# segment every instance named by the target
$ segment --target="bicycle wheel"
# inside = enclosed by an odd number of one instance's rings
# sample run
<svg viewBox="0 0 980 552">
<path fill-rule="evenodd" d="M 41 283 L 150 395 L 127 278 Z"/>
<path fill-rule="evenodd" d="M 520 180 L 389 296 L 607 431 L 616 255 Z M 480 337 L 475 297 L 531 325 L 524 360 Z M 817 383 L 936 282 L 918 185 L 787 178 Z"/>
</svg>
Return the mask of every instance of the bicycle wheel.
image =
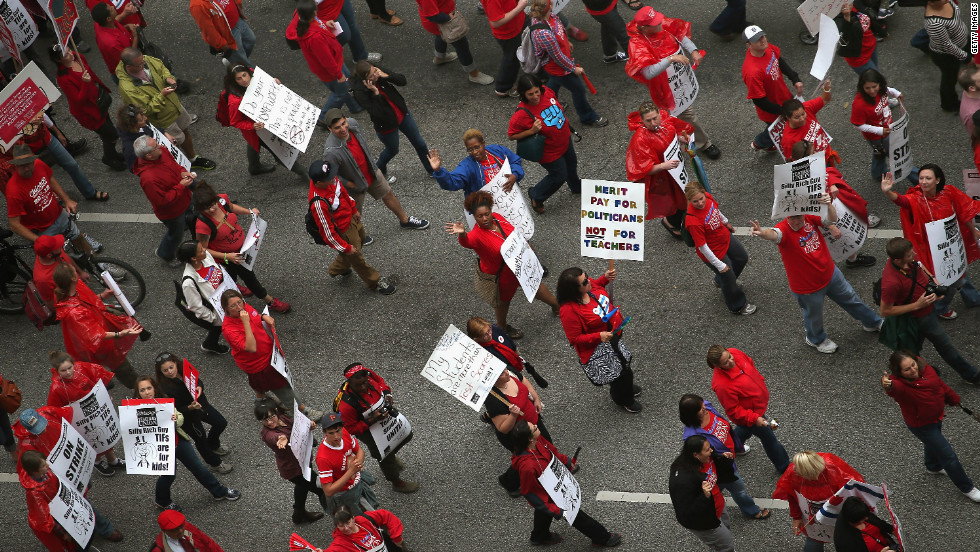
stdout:
<svg viewBox="0 0 980 552">
<path fill-rule="evenodd" d="M 31 280 L 31 275 L 17 265 L 5 267 L 0 269 L 3 273 L 0 277 L 0 313 L 5 314 L 18 314 L 23 312 L 23 295 L 25 291 L 27 283 Z"/>
<path fill-rule="evenodd" d="M 141 304 L 146 294 L 146 284 L 141 274 L 134 267 L 123 261 L 111 257 L 97 256 L 91 259 L 92 278 L 89 283 L 92 290 L 98 293 L 106 289 L 100 277 L 101 272 L 108 270 L 115 280 L 120 289 L 134 308 Z"/>
</svg>

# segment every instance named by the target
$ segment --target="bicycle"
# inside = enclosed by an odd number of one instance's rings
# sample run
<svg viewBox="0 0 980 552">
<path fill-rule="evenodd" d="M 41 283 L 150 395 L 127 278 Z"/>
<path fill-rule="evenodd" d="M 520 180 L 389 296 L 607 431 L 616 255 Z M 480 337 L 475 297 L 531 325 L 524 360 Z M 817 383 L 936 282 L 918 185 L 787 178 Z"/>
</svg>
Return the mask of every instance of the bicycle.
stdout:
<svg viewBox="0 0 980 552">
<path fill-rule="evenodd" d="M 23 312 L 23 297 L 27 284 L 32 278 L 33 268 L 17 254 L 17 250 L 29 250 L 33 251 L 31 245 L 13 245 L 6 240 L 15 234 L 9 229 L 0 228 L 0 314 L 17 314 Z"/>
<path fill-rule="evenodd" d="M 131 265 L 121 260 L 101 255 L 90 256 L 78 251 L 72 243 L 66 242 L 65 251 L 83 271 L 87 272 L 93 276 L 86 283 L 97 294 L 108 289 L 101 277 L 102 272 L 108 271 L 133 308 L 141 304 L 146 295 L 146 284 L 140 272 Z M 114 297 L 110 296 L 110 300 L 114 300 Z"/>
</svg>

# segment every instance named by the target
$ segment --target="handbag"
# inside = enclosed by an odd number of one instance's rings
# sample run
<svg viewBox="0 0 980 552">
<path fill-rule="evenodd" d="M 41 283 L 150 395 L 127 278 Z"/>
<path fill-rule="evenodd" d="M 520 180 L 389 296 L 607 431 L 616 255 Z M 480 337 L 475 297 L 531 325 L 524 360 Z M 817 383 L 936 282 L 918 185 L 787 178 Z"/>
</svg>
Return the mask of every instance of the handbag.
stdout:
<svg viewBox="0 0 980 552">
<path fill-rule="evenodd" d="M 534 162 L 539 162 L 543 158 L 545 142 L 545 136 L 541 133 L 537 133 L 527 137 L 522 138 L 517 141 L 516 151 L 517 155 L 523 159 Z M 534 117 L 530 111 L 522 106 L 517 109 L 526 111 L 533 121 Z"/>
<path fill-rule="evenodd" d="M 442 39 L 447 43 L 453 43 L 458 41 L 465 37 L 469 29 L 466 19 L 457 10 L 450 14 L 451 19 L 444 23 L 438 23 L 438 25 Z"/>
<path fill-rule="evenodd" d="M 588 362 L 582 365 L 586 375 L 594 385 L 601 386 L 610 383 L 619 377 L 624 367 L 623 359 L 627 368 L 631 362 L 632 355 L 626 345 L 619 338 L 614 338 L 611 342 L 601 342 L 593 352 Z"/>
<path fill-rule="evenodd" d="M 500 267 L 495 275 L 487 274 L 480 269 L 480 264 L 478 259 L 476 267 L 476 272 L 474 278 L 474 285 L 477 295 L 492 307 L 496 308 L 502 305 L 499 298 L 499 278 L 505 264 L 502 260 Z M 502 227 L 500 227 L 501 233 L 506 241 L 507 236 L 504 232 Z"/>
<path fill-rule="evenodd" d="M 98 89 L 99 93 L 96 102 L 96 104 L 100 112 L 107 113 L 112 103 L 112 94 L 105 88 L 99 85 Z"/>
<path fill-rule="evenodd" d="M 57 320 L 55 312 L 41 297 L 33 279 L 26 284 L 22 300 L 25 313 L 30 321 L 40 332 L 44 326 L 57 324 Z"/>
<path fill-rule="evenodd" d="M 22 395 L 21 391 L 13 381 L 8 379 L 0 379 L 0 407 L 9 414 L 13 413 L 21 406 L 22 400 Z"/>
</svg>

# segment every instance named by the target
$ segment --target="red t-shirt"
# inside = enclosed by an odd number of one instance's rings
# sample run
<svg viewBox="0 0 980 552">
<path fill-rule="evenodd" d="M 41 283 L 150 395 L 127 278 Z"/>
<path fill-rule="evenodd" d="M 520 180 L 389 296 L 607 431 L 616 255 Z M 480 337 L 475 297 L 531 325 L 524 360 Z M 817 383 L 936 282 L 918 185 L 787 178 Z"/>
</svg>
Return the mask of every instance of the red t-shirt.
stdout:
<svg viewBox="0 0 980 552">
<path fill-rule="evenodd" d="M 371 170 L 364 150 L 356 138 L 353 133 L 349 133 L 348 147 L 359 169 L 369 186 L 374 182 L 375 176 Z"/>
<path fill-rule="evenodd" d="M 61 262 L 57 261 L 47 265 L 41 262 L 39 257 L 35 257 L 32 275 L 34 282 L 39 294 L 44 301 L 54 304 L 55 302 L 54 290 L 56 286 L 53 280 L 53 272 Z"/>
<path fill-rule="evenodd" d="M 724 225 L 718 205 L 711 194 L 706 192 L 705 195 L 706 199 L 705 208 L 699 210 L 694 208 L 693 203 L 689 202 L 687 211 L 690 216 L 685 216 L 685 225 L 694 240 L 696 248 L 706 244 L 718 259 L 722 259 L 727 253 L 731 237 L 729 229 Z M 694 249 L 701 260 L 706 260 L 703 254 L 699 249 Z"/>
<path fill-rule="evenodd" d="M 856 126 L 864 125 L 864 124 L 886 128 L 890 128 L 893 122 L 887 94 L 879 94 L 875 99 L 876 103 L 872 105 L 865 100 L 861 93 L 855 95 L 852 104 L 852 110 L 850 122 Z M 882 139 L 884 136 L 866 132 L 861 132 L 865 139 L 870 141 Z"/>
<path fill-rule="evenodd" d="M 790 290 L 797 294 L 809 294 L 824 288 L 830 283 L 835 267 L 831 255 L 822 234 L 817 227 L 821 224 L 820 218 L 813 215 L 805 215 L 803 225 L 798 232 L 791 229 L 786 218 L 774 227 L 782 232 L 782 237 L 778 245 L 789 283 Z"/>
<path fill-rule="evenodd" d="M 360 449 L 359 442 L 344 428 L 342 434 L 342 441 L 339 448 L 334 448 L 327 444 L 326 440 L 322 441 L 317 451 L 315 461 L 321 486 L 325 487 L 343 475 L 347 471 L 348 463 L 354 459 Z M 349 490 L 355 486 L 361 480 L 361 473 L 357 472 L 354 476 L 349 479 L 346 487 L 341 492 Z"/>
<path fill-rule="evenodd" d="M 545 137 L 544 150 L 540 164 L 549 163 L 561 157 L 568 148 L 571 133 L 564 113 L 553 91 L 543 85 L 540 102 L 533 106 L 521 101 L 518 108 L 510 120 L 508 131 L 509 135 L 521 133 L 533 127 L 534 119 L 542 119 L 542 133 Z"/>
<path fill-rule="evenodd" d="M 496 176 L 502 167 L 502 160 L 487 151 L 486 156 L 488 160 L 479 162 L 482 171 L 485 184 L 489 184 Z"/>
<path fill-rule="evenodd" d="M 734 452 L 735 446 L 731 431 L 731 427 L 728 422 L 709 411 L 709 424 L 703 428 L 724 444 L 728 450 Z"/>
<path fill-rule="evenodd" d="M 822 97 L 818 97 L 803 103 L 806 116 L 804 123 L 798 128 L 794 129 L 787 123 L 784 127 L 783 137 L 780 146 L 785 159 L 791 159 L 792 145 L 801 140 L 807 140 L 813 144 L 815 151 L 825 151 L 830 145 L 830 137 L 817 121 L 816 114 L 825 106 Z"/>
<path fill-rule="evenodd" d="M 343 7 L 343 0 L 317 0 L 317 17 L 324 21 L 334 21 L 338 18 Z"/>
<path fill-rule="evenodd" d="M 780 49 L 771 43 L 762 56 L 758 57 L 753 56 L 751 52 L 747 49 L 742 69 L 742 77 L 747 89 L 747 99 L 753 99 L 766 98 L 780 106 L 793 97 L 784 81 L 779 65 Z M 766 123 L 773 123 L 779 115 L 766 112 L 756 106 L 757 116 Z"/>
<path fill-rule="evenodd" d="M 517 4 L 516 0 L 480 0 L 484 8 L 487 17 L 490 22 L 500 21 L 507 13 L 515 8 Z M 491 26 L 491 31 L 494 37 L 501 40 L 513 38 L 522 32 L 526 17 L 525 13 L 521 11 L 507 23 L 495 28 Z"/>
<path fill-rule="evenodd" d="M 220 223 L 214 219 L 210 219 L 217 227 L 214 239 L 208 242 L 208 248 L 223 253 L 236 253 L 240 251 L 245 240 L 245 233 L 238 221 L 238 215 L 231 212 L 226 212 L 226 220 Z M 211 236 L 211 228 L 202 220 L 196 218 L 195 234 Z M 219 194 L 219 203 L 223 206 L 230 206 L 231 202 L 226 194 Z M 206 213 L 202 216 L 210 218 Z"/>
<path fill-rule="evenodd" d="M 712 458 L 706 465 L 702 465 L 701 472 L 706 475 L 706 481 L 712 485 L 711 493 L 715 508 L 715 513 L 720 519 L 723 514 L 725 509 L 725 501 L 718 483 L 718 479 L 717 468 Z"/>
<path fill-rule="evenodd" d="M 862 38 L 862 46 L 860 55 L 852 58 L 845 58 L 846 63 L 851 67 L 859 67 L 866 64 L 871 58 L 876 48 L 877 40 L 871 30 L 871 22 L 868 16 L 859 12 L 852 7 L 852 17 L 858 17 L 861 24 L 863 33 Z"/>
<path fill-rule="evenodd" d="M 394 112 L 396 116 L 398 124 L 400 125 L 404 119 L 405 114 L 388 96 L 383 89 L 379 88 L 379 91 L 381 95 L 390 106 Z M 393 128 L 383 134 L 386 134 L 391 132 L 395 132 L 399 129 Z"/>
<path fill-rule="evenodd" d="M 925 293 L 925 286 L 929 283 L 929 279 L 924 270 L 920 266 L 916 271 L 916 285 L 912 280 L 912 269 L 905 274 L 888 259 L 883 270 L 881 284 L 881 302 L 897 306 L 906 305 L 914 302 Z M 920 309 L 911 312 L 913 316 L 919 318 L 927 316 L 932 310 L 932 305 L 928 305 Z M 910 289 L 914 284 L 914 288 L 910 293 Z"/>
<path fill-rule="evenodd" d="M 203 266 L 195 271 L 213 287 L 217 288 L 223 280 L 223 271 L 219 266 L 215 265 L 210 267 L 206 266 Z"/>
<path fill-rule="evenodd" d="M 880 552 L 888 547 L 886 538 L 878 527 L 870 523 L 866 523 L 865 528 L 861 530 L 864 543 L 869 552 Z"/>
<path fill-rule="evenodd" d="M 50 185 L 52 171 L 41 159 L 34 159 L 34 171 L 31 177 L 23 178 L 15 172 L 7 183 L 6 192 L 7 209 L 8 217 L 20 217 L 20 223 L 32 231 L 40 232 L 51 226 L 61 214 L 62 208 L 56 195 Z"/>
<path fill-rule="evenodd" d="M 233 0 L 214 0 L 221 8 L 226 18 L 227 18 L 230 29 L 234 29 L 238 22 L 240 17 L 237 5 Z"/>
</svg>

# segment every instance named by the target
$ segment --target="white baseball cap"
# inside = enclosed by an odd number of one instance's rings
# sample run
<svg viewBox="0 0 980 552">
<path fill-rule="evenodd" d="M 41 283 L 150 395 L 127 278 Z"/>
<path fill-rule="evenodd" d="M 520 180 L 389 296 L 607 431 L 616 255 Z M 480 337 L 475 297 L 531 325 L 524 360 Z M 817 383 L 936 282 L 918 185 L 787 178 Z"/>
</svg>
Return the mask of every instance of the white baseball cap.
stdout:
<svg viewBox="0 0 980 552">
<path fill-rule="evenodd" d="M 743 36 L 746 42 L 750 43 L 754 43 L 756 42 L 766 35 L 762 28 L 756 25 L 752 25 L 744 28 Z"/>
</svg>

